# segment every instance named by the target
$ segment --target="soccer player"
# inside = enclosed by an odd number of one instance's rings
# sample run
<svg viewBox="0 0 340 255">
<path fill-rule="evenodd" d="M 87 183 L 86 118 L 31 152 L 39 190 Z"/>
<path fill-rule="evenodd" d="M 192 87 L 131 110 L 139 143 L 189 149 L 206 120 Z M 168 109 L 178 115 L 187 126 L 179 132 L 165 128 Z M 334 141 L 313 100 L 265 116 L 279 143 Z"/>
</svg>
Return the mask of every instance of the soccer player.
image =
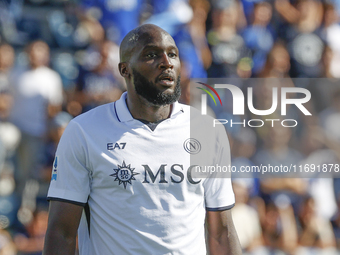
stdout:
<svg viewBox="0 0 340 255">
<path fill-rule="evenodd" d="M 76 118 L 70 122 L 61 139 L 56 154 L 52 172 L 52 178 L 48 195 L 50 202 L 49 220 L 44 249 L 44 255 L 64 254 L 75 254 L 77 228 L 81 255 L 170 254 L 242 254 L 229 209 L 235 204 L 230 178 L 200 178 L 192 174 L 194 166 L 190 164 L 193 153 L 202 158 L 201 152 L 214 155 L 214 164 L 230 164 L 230 149 L 223 125 L 207 135 L 213 137 L 219 141 L 201 141 L 190 137 L 190 107 L 177 103 L 180 93 L 180 62 L 178 50 L 172 37 L 165 31 L 154 25 L 147 24 L 134 29 L 123 40 L 120 47 L 120 58 L 119 71 L 126 81 L 127 90 L 118 101 L 98 107 Z M 207 235 L 207 247 L 205 240 Z"/>
</svg>

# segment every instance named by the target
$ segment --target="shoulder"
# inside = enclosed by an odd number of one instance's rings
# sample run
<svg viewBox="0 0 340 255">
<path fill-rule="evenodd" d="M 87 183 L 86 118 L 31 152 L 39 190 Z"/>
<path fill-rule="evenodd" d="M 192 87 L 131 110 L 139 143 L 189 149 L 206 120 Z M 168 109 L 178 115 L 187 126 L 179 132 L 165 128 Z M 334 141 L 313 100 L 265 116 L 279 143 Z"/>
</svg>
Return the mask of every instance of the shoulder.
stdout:
<svg viewBox="0 0 340 255">
<path fill-rule="evenodd" d="M 59 78 L 60 76 L 57 72 L 52 69 L 48 67 L 44 66 L 45 67 L 40 67 L 35 70 L 38 73 L 42 75 L 47 75 L 57 77 Z"/>
<path fill-rule="evenodd" d="M 64 131 L 58 146 L 67 151 L 71 148 L 76 148 L 87 147 L 88 140 L 93 140 L 95 141 L 104 134 L 106 134 L 108 130 L 115 126 L 115 122 L 113 114 L 110 113 L 112 108 L 112 103 L 110 103 L 105 105 L 99 106 L 89 111 L 78 116 L 71 120 Z"/>
<path fill-rule="evenodd" d="M 48 67 L 44 66 L 45 67 L 40 67 L 34 70 L 30 71 L 35 78 L 43 81 L 47 83 L 44 84 L 50 88 L 57 88 L 55 87 L 61 88 L 62 86 L 62 81 L 60 76 L 58 72 L 55 71 Z"/>
<path fill-rule="evenodd" d="M 86 112 L 79 115 L 72 120 L 73 122 L 77 123 L 81 126 L 84 126 L 92 124 L 98 125 L 102 121 L 111 119 L 115 117 L 114 112 L 114 106 L 115 102 L 111 102 L 113 103 L 109 103 L 102 105 L 98 106 Z"/>
<path fill-rule="evenodd" d="M 88 111 L 81 114 L 74 118 L 74 120 L 77 120 L 78 122 L 82 122 L 90 120 L 96 120 L 100 119 L 105 118 L 107 114 L 112 113 L 113 110 L 114 112 L 114 104 L 117 102 L 112 102 L 106 104 L 100 105 Z"/>
</svg>

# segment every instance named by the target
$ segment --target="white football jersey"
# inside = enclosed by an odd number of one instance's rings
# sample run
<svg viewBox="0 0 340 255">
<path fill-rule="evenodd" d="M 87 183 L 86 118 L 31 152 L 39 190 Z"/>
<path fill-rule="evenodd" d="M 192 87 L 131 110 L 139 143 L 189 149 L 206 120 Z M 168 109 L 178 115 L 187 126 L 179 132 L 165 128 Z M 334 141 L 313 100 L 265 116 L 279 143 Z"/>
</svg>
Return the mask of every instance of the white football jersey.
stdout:
<svg viewBox="0 0 340 255">
<path fill-rule="evenodd" d="M 80 251 L 80 255 L 125 254 L 206 254 L 204 226 L 206 210 L 228 210 L 234 205 L 235 201 L 230 178 L 205 178 L 194 175 L 193 155 L 200 157 L 211 154 L 211 165 L 230 165 L 230 152 L 229 143 L 223 125 L 219 125 L 204 134 L 209 138 L 202 141 L 197 137 L 191 137 L 190 127 L 193 110 L 200 115 L 197 110 L 178 103 L 173 103 L 171 116 L 158 124 L 154 131 L 140 121 L 133 118 L 126 105 L 126 92 L 118 101 L 98 107 L 77 117 L 69 123 L 60 141 L 56 154 L 48 196 L 49 200 L 58 200 L 87 206 L 78 230 Z"/>
</svg>

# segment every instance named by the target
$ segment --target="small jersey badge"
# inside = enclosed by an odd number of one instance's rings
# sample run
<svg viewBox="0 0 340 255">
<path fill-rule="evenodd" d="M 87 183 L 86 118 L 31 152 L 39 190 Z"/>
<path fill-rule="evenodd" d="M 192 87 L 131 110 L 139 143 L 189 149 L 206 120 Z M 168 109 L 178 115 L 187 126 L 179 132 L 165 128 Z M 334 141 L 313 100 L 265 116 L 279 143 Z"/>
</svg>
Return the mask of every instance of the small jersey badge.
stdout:
<svg viewBox="0 0 340 255">
<path fill-rule="evenodd" d="M 112 174 L 109 176 L 115 177 L 114 181 L 119 181 L 119 186 L 122 182 L 123 183 L 125 190 L 128 182 L 130 184 L 132 185 L 131 180 L 137 180 L 133 177 L 138 174 L 140 173 L 134 173 L 135 168 L 131 168 L 131 164 L 127 165 L 125 163 L 125 161 L 124 160 L 122 166 L 118 165 L 118 169 L 112 169 L 116 172 Z"/>
<path fill-rule="evenodd" d="M 56 156 L 53 164 L 52 179 L 50 180 L 55 180 L 56 182 L 57 178 L 57 173 L 58 161 L 58 157 Z"/>
<path fill-rule="evenodd" d="M 196 154 L 200 152 L 201 150 L 201 146 L 200 142 L 196 139 L 192 138 L 189 138 L 185 140 L 183 146 L 186 152 L 190 153 L 191 154 Z"/>
</svg>

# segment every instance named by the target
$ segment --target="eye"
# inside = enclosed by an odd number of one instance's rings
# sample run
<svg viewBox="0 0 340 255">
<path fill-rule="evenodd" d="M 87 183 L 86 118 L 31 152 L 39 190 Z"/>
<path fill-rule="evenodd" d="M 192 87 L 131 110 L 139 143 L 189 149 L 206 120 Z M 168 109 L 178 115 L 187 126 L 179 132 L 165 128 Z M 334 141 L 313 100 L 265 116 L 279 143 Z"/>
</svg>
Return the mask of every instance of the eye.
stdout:
<svg viewBox="0 0 340 255">
<path fill-rule="evenodd" d="M 171 58 L 173 58 L 177 57 L 177 54 L 176 53 L 170 53 L 167 55 Z"/>
<path fill-rule="evenodd" d="M 153 58 L 157 56 L 153 51 L 152 53 L 148 53 L 146 56 L 149 58 Z"/>
</svg>

